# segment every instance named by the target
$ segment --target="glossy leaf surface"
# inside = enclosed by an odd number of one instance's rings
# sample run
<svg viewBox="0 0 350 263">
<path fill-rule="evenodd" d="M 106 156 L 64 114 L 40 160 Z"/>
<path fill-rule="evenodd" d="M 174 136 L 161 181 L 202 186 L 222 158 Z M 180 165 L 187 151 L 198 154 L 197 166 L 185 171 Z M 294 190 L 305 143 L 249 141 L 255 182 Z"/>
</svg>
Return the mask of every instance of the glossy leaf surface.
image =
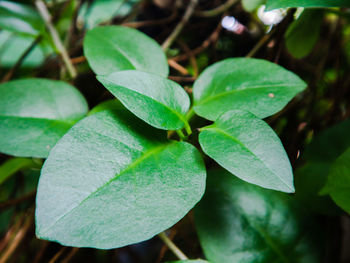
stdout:
<svg viewBox="0 0 350 263">
<path fill-rule="evenodd" d="M 318 40 L 321 28 L 321 24 L 323 17 L 323 12 L 318 9 L 306 9 L 301 15 L 298 19 L 291 24 L 286 32 L 285 37 L 286 45 L 289 52 L 296 58 L 300 59 L 308 55 L 313 49 Z"/>
<path fill-rule="evenodd" d="M 161 48 L 156 41 L 135 29 L 118 26 L 106 26 L 102 27 L 97 27 L 87 32 L 84 42 L 84 52 L 90 66 L 97 75 L 106 75 L 118 71 L 135 69 L 156 74 L 165 77 L 168 75 L 169 69 L 165 55 Z"/>
<path fill-rule="evenodd" d="M 278 8 L 297 7 L 350 7 L 350 2 L 347 0 L 267 0 L 267 9 L 269 10 Z"/>
<path fill-rule="evenodd" d="M 324 187 L 321 191 L 322 194 L 329 194 L 336 204 L 348 213 L 350 213 L 350 149 L 348 149 L 332 164 L 326 185 Z"/>
<path fill-rule="evenodd" d="M 244 58 L 230 58 L 214 64 L 206 69 L 195 82 L 193 90 L 194 100 L 194 110 L 198 115 L 210 120 L 214 120 L 224 113 L 230 110 L 237 109 L 248 110 L 260 118 L 264 118 L 273 114 L 279 111 L 298 93 L 305 89 L 306 85 L 298 76 L 273 63 L 264 60 Z"/>
<path fill-rule="evenodd" d="M 113 73 L 107 76 L 97 76 L 98 80 L 132 112 L 137 116 L 149 124 L 157 128 L 172 130 L 176 130 L 188 125 L 185 115 L 189 108 L 190 104 L 190 100 L 187 94 L 182 87 L 175 82 L 153 74 L 134 70 L 129 70 L 120 72 Z"/>
<path fill-rule="evenodd" d="M 278 137 L 270 127 L 264 122 L 249 112 L 236 110 L 228 112 L 219 118 L 213 125 L 202 128 L 199 137 L 200 144 L 204 152 L 226 169 L 241 179 L 265 188 L 277 190 L 290 193 L 294 191 L 292 170 L 288 158 L 282 145 Z"/>
<path fill-rule="evenodd" d="M 185 142 L 167 141 L 165 132 L 152 128 L 126 111 L 113 112 L 103 111 L 87 117 L 74 126 L 57 144 L 51 152 L 43 168 L 38 188 L 36 218 L 36 235 L 41 238 L 58 242 L 68 246 L 105 248 L 104 249 L 120 247 L 148 239 L 170 227 L 182 218 L 202 197 L 205 186 L 206 171 L 200 155 L 196 148 Z"/>
<path fill-rule="evenodd" d="M 195 210 L 195 220 L 200 241 L 205 254 L 210 263 L 244 263 L 251 262 L 268 263 L 272 262 L 309 263 L 319 263 L 321 259 L 316 245 L 319 238 L 312 230 L 316 225 L 300 212 L 299 208 L 287 195 L 258 187 L 234 178 L 227 172 L 222 170 L 209 171 L 206 194 Z"/>
<path fill-rule="evenodd" d="M 75 122 L 84 116 L 87 112 L 87 104 L 80 92 L 70 85 L 64 82 L 42 79 L 24 79 L 8 82 L 0 85 L 0 151 L 6 154 L 25 157 L 33 157 L 46 158 L 50 150 Z"/>
</svg>

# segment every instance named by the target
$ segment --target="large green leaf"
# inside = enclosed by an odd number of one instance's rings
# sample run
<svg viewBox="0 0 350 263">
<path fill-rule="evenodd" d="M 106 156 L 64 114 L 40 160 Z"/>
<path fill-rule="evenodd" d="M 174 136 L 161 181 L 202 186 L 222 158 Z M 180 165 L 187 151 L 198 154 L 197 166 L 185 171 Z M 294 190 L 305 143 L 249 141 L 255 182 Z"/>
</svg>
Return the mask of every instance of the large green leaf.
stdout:
<svg viewBox="0 0 350 263">
<path fill-rule="evenodd" d="M 288 50 L 294 57 L 299 59 L 304 57 L 308 55 L 313 49 L 319 37 L 321 27 L 321 23 L 323 18 L 323 12 L 317 9 L 306 9 L 301 15 L 298 19 L 291 24 L 286 32 L 285 36 L 286 46 Z"/>
<path fill-rule="evenodd" d="M 350 214 L 350 148 L 342 154 L 333 164 L 331 167 L 327 182 L 323 189 L 321 191 L 322 194 L 329 194 L 336 204 L 348 213 Z"/>
<path fill-rule="evenodd" d="M 144 34 L 135 29 L 118 26 L 106 26 L 102 27 L 98 27 L 88 31 L 84 41 L 84 52 L 89 64 L 95 73 L 101 75 L 106 75 L 118 71 L 135 69 L 160 75 L 164 77 L 168 75 L 169 69 L 165 55 L 158 43 Z"/>
<path fill-rule="evenodd" d="M 278 137 L 270 127 L 264 122 L 249 112 L 236 110 L 230 111 L 223 115 L 212 125 L 202 128 L 199 137 L 199 141 L 203 151 L 216 161 L 223 167 L 241 179 L 265 188 L 277 190 L 290 193 L 294 191 L 292 170 L 288 158 L 282 145 Z"/>
<path fill-rule="evenodd" d="M 221 115 L 229 110 L 236 109 L 241 109 L 250 111 L 259 117 L 264 118 L 277 112 L 283 108 L 296 94 L 305 89 L 306 85 L 298 76 L 273 63 L 264 60 L 244 58 L 231 58 L 214 64 L 206 69 L 194 84 L 193 92 L 194 96 L 194 109 L 197 114 L 210 120 L 214 120 Z"/>
<path fill-rule="evenodd" d="M 38 189 L 36 212 L 36 234 L 40 238 L 56 241 L 64 245 L 80 247 L 113 248 L 120 247 L 148 239 L 170 227 L 182 218 L 202 197 L 205 186 L 206 171 L 200 155 L 196 148 L 186 142 L 167 141 L 165 132 L 151 127 L 124 110 L 116 112 L 103 111 L 87 117 L 74 126 L 57 144 L 51 152 L 43 167 Z"/>
<path fill-rule="evenodd" d="M 323 131 L 319 134 L 315 136 L 311 143 L 306 147 L 303 157 L 306 161 L 333 163 L 346 149 L 350 147 L 350 119 L 345 121 L 337 124 Z"/>
<path fill-rule="evenodd" d="M 318 252 L 317 239 L 320 240 L 317 234 L 311 231 L 314 224 L 312 220 L 301 212 L 298 207 L 288 195 L 260 188 L 233 178 L 226 172 L 222 170 L 209 171 L 206 194 L 195 210 L 195 219 L 198 233 L 202 247 L 207 258 L 212 263 L 245 263 L 250 262 L 269 263 L 273 262 L 280 263 L 318 263 L 322 261 Z"/>
<path fill-rule="evenodd" d="M 106 76 L 97 76 L 98 80 L 114 95 L 123 103 L 123 105 L 140 118 L 149 124 L 157 128 L 172 130 L 176 130 L 188 125 L 185 115 L 190 106 L 190 100 L 187 94 L 182 87 L 175 82 L 153 74 L 134 70 L 128 70 L 126 71 L 116 72 Z"/>
<path fill-rule="evenodd" d="M 298 7 L 350 7 L 350 2 L 347 0 L 267 0 L 267 10 L 275 9 L 277 8 Z"/>
<path fill-rule="evenodd" d="M 88 110 L 86 101 L 79 91 L 70 85 L 64 82 L 44 79 L 23 79 L 9 82 L 0 85 L 0 152 L 17 156 L 46 158 L 50 150 L 55 144 L 75 122 L 84 116 Z"/>
<path fill-rule="evenodd" d="M 10 1 L 6 1 L 2 0 L 0 3 L 0 28 L 8 30 L 14 32 L 36 36 L 40 34 L 43 31 L 45 27 L 40 16 L 32 6 L 27 5 Z"/>
</svg>

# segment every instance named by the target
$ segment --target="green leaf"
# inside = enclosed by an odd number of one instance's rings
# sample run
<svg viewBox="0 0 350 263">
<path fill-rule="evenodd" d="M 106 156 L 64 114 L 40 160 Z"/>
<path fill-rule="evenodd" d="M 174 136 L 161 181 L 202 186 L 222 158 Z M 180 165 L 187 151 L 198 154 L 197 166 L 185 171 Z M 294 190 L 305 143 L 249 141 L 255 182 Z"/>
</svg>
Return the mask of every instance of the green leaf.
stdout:
<svg viewBox="0 0 350 263">
<path fill-rule="evenodd" d="M 326 183 L 330 168 L 330 163 L 307 163 L 307 164 L 299 168 L 295 172 L 295 186 L 296 192 L 295 197 L 308 209 L 313 212 L 325 215 L 337 215 L 341 214 L 341 210 L 336 206 L 329 196 L 320 196 L 319 193 L 321 189 Z"/>
<path fill-rule="evenodd" d="M 306 147 L 305 152 L 303 158 L 308 161 L 332 163 L 348 148 L 350 147 L 350 119 L 345 121 L 337 124 L 323 131 L 313 139 L 311 143 Z"/>
<path fill-rule="evenodd" d="M 323 12 L 319 10 L 311 9 L 306 9 L 297 20 L 292 23 L 288 28 L 285 35 L 286 46 L 289 52 L 296 58 L 300 59 L 308 55 L 313 49 L 319 37 L 321 28 L 321 24 L 323 19 Z"/>
<path fill-rule="evenodd" d="M 44 79 L 24 79 L 8 82 L 0 85 L 0 152 L 16 156 L 46 158 L 50 150 L 75 122 L 84 116 L 88 110 L 86 101 L 80 92 L 70 85 L 64 82 Z"/>
<path fill-rule="evenodd" d="M 115 96 L 123 103 L 123 105 L 137 116 L 149 124 L 157 128 L 172 130 L 182 129 L 185 125 L 189 126 L 185 116 L 190 106 L 190 100 L 187 94 L 182 87 L 175 82 L 153 74 L 134 70 L 128 70 L 126 71 L 116 72 L 106 76 L 98 76 L 97 79 Z"/>
<path fill-rule="evenodd" d="M 350 2 L 347 0 L 267 0 L 267 10 L 277 9 L 277 8 L 298 7 L 350 7 Z"/>
<path fill-rule="evenodd" d="M 43 167 L 38 189 L 36 212 L 36 233 L 39 238 L 55 241 L 67 246 L 84 247 L 93 247 L 106 249 L 120 247 L 146 240 L 170 227 L 182 218 L 201 198 L 204 193 L 206 173 L 203 161 L 197 149 L 188 143 L 167 140 L 165 132 L 151 127 L 139 120 L 127 111 L 112 112 L 104 111 L 87 117 L 74 126 L 57 144 L 51 152 Z"/>
<path fill-rule="evenodd" d="M 199 137 L 199 141 L 203 151 L 217 162 L 223 167 L 244 181 L 258 185 L 265 188 L 277 190 L 290 193 L 294 191 L 292 170 L 288 158 L 282 145 L 278 137 L 270 127 L 264 122 L 249 112 L 236 110 L 237 111 L 230 111 L 223 115 L 212 125 L 202 128 Z"/>
<path fill-rule="evenodd" d="M 247 110 L 259 117 L 264 118 L 273 114 L 280 110 L 298 93 L 305 89 L 306 85 L 298 76 L 273 63 L 263 60 L 247 58 L 230 58 L 214 64 L 206 69 L 197 80 L 194 85 L 193 91 L 194 99 L 194 110 L 200 116 L 210 120 L 215 120 L 221 115 L 229 110 L 238 109 Z"/>
<path fill-rule="evenodd" d="M 81 24 L 86 24 L 86 28 L 92 28 L 101 23 L 107 22 L 113 18 L 119 16 L 123 16 L 127 14 L 131 11 L 133 6 L 138 0 L 129 1 L 121 0 L 96 0 L 92 2 L 84 2 L 82 6 L 79 11 L 78 22 Z"/>
<path fill-rule="evenodd" d="M 106 26 L 102 27 L 97 27 L 87 32 L 84 42 L 84 52 L 90 66 L 96 74 L 105 75 L 118 71 L 134 69 L 156 74 L 165 77 L 168 75 L 169 70 L 165 54 L 164 53 L 156 41 L 135 29 L 119 26 Z"/>
<path fill-rule="evenodd" d="M 0 28 L 19 33 L 35 36 L 39 35 L 45 28 L 44 24 L 43 24 L 40 16 L 33 7 L 23 4 L 10 1 L 6 1 L 2 0 L 0 3 Z"/>
<path fill-rule="evenodd" d="M 315 229 L 315 222 L 305 215 L 289 196 L 284 194 L 260 188 L 233 178 L 226 172 L 222 170 L 209 171 L 206 194 L 195 210 L 195 221 L 201 245 L 208 260 L 212 263 L 236 263 L 257 262 L 262 263 L 279 262 L 302 263 L 320 263 L 321 259 L 317 244 L 321 240 Z"/>
<path fill-rule="evenodd" d="M 335 203 L 345 211 L 350 214 L 350 148 L 342 154 L 332 165 L 330 171 L 327 182 L 323 189 L 321 190 L 321 194 L 329 194 Z"/>
<path fill-rule="evenodd" d="M 39 165 L 35 163 L 32 159 L 24 158 L 13 158 L 6 161 L 0 165 L 0 185 L 3 183 L 13 175 L 19 171 L 23 169 L 25 169 L 33 167 L 39 167 Z"/>
</svg>

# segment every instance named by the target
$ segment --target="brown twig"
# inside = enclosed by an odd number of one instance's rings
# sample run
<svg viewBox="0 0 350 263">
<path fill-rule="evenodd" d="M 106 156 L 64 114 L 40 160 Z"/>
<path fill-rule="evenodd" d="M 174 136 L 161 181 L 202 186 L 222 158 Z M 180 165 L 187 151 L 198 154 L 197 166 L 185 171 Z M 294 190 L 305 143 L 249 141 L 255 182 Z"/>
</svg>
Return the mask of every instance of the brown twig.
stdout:
<svg viewBox="0 0 350 263">
<path fill-rule="evenodd" d="M 67 248 L 68 247 L 62 247 L 51 259 L 49 262 L 50 263 L 55 263 L 64 252 Z"/>
<path fill-rule="evenodd" d="M 34 199 L 36 194 L 36 191 L 33 191 L 23 196 L 16 199 L 9 200 L 2 203 L 0 203 L 0 211 L 7 208 L 18 204 L 31 199 Z"/>
<path fill-rule="evenodd" d="M 188 22 L 193 13 L 196 6 L 198 2 L 198 0 L 190 0 L 190 2 L 185 11 L 184 15 L 180 21 L 172 32 L 164 42 L 162 45 L 163 50 L 167 50 L 175 40 L 181 32 L 186 23 Z"/>
<path fill-rule="evenodd" d="M 163 25 L 172 22 L 177 16 L 177 10 L 175 9 L 173 13 L 168 17 L 161 19 L 153 20 L 141 21 L 131 22 L 127 22 L 122 24 L 123 26 L 135 28 L 146 27 L 150 26 Z"/>
<path fill-rule="evenodd" d="M 200 17 L 210 17 L 217 16 L 223 13 L 227 10 L 232 6 L 238 2 L 238 0 L 228 0 L 228 1 L 221 5 L 213 9 L 209 10 L 203 10 L 205 11 L 199 10 L 194 12 L 194 15 Z"/>
<path fill-rule="evenodd" d="M 52 18 L 47 8 L 45 3 L 41 0 L 35 0 L 35 4 L 40 15 L 45 23 L 46 26 L 52 38 L 54 44 L 62 58 L 63 62 L 65 65 L 71 77 L 74 78 L 77 76 L 77 72 L 72 63 L 69 57 L 68 53 L 63 44 L 61 40 L 57 31 L 52 23 Z"/>
<path fill-rule="evenodd" d="M 168 62 L 169 66 L 173 68 L 179 72 L 184 75 L 188 75 L 189 73 L 187 69 L 182 66 L 172 59 L 168 59 Z"/>
<path fill-rule="evenodd" d="M 169 76 L 168 78 L 176 82 L 182 83 L 183 82 L 194 82 L 196 79 L 193 77 L 177 76 Z"/>
<path fill-rule="evenodd" d="M 72 249 L 66 257 L 67 258 L 65 258 L 60 262 L 63 263 L 68 263 L 78 251 L 80 249 L 76 247 L 75 247 L 73 248 Z"/>
<path fill-rule="evenodd" d="M 9 246 L 7 248 L 2 255 L 0 259 L 0 263 L 4 263 L 8 261 L 8 260 L 15 251 L 20 244 L 23 240 L 31 226 L 32 226 L 33 220 L 33 218 L 31 214 L 29 217 L 28 215 L 23 225 L 16 234 L 13 239 Z"/>
<path fill-rule="evenodd" d="M 24 52 L 20 57 L 15 64 L 5 75 L 1 81 L 1 82 L 5 82 L 10 80 L 15 72 L 19 69 L 23 62 L 36 46 L 41 40 L 41 36 L 38 36 Z"/>
<path fill-rule="evenodd" d="M 194 77 L 197 78 L 199 73 L 197 61 L 195 57 L 195 56 L 192 51 L 185 42 L 181 41 L 178 41 L 179 44 L 188 55 L 192 66 L 193 68 L 194 73 Z"/>
<path fill-rule="evenodd" d="M 208 38 L 198 47 L 192 50 L 192 55 L 194 56 L 202 52 L 209 47 L 209 45 L 217 40 L 219 36 L 222 29 L 221 23 L 218 24 L 218 25 Z M 178 62 L 181 61 L 186 60 L 189 58 L 189 54 L 187 52 L 186 54 L 180 55 L 172 58 L 173 60 Z"/>
</svg>

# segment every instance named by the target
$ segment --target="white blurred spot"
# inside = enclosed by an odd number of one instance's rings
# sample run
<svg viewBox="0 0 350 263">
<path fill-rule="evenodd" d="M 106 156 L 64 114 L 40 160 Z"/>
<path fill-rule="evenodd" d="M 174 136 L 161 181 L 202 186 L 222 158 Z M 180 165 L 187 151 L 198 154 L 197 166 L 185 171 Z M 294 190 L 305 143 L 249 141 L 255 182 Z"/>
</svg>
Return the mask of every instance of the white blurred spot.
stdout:
<svg viewBox="0 0 350 263">
<path fill-rule="evenodd" d="M 269 26 L 277 24 L 281 22 L 286 15 L 287 14 L 286 9 L 276 9 L 269 11 L 265 11 L 265 4 L 258 9 L 258 13 L 257 14 L 259 18 L 265 25 L 269 25 Z"/>
<path fill-rule="evenodd" d="M 236 34 L 242 34 L 245 29 L 246 29 L 244 25 L 243 25 L 236 19 L 232 16 L 226 16 L 222 19 L 221 23 L 222 27 L 229 31 L 230 31 Z"/>
</svg>

